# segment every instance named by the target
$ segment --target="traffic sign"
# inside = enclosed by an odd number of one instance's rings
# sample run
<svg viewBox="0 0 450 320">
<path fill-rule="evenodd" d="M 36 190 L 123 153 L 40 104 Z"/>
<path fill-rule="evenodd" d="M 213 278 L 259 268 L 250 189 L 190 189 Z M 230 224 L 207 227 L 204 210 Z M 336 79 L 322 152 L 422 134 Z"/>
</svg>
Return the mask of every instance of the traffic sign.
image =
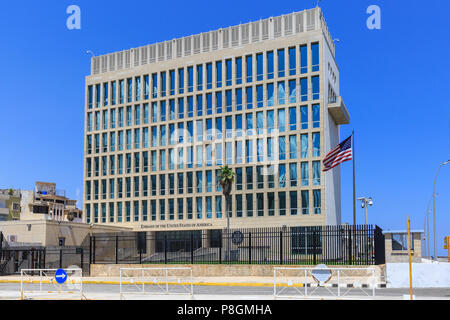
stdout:
<svg viewBox="0 0 450 320">
<path fill-rule="evenodd" d="M 327 266 L 323 264 L 318 264 L 312 271 L 312 276 L 314 280 L 320 284 L 322 284 L 328 281 L 331 277 L 332 276 L 331 271 Z"/>
<path fill-rule="evenodd" d="M 67 274 L 65 270 L 60 268 L 61 269 L 56 270 L 55 275 L 55 279 L 57 283 L 62 284 L 67 280 Z"/>
<path fill-rule="evenodd" d="M 450 236 L 446 236 L 444 239 L 444 249 L 450 249 Z"/>
</svg>

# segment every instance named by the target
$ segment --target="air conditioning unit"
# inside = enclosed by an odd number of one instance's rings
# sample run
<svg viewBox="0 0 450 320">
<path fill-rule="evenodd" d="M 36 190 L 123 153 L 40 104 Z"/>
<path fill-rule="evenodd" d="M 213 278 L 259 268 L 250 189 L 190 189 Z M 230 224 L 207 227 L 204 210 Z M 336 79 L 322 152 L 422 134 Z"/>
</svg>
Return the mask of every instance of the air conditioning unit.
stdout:
<svg viewBox="0 0 450 320">
<path fill-rule="evenodd" d="M 7 242 L 17 242 L 17 235 L 8 235 L 7 238 Z"/>
</svg>

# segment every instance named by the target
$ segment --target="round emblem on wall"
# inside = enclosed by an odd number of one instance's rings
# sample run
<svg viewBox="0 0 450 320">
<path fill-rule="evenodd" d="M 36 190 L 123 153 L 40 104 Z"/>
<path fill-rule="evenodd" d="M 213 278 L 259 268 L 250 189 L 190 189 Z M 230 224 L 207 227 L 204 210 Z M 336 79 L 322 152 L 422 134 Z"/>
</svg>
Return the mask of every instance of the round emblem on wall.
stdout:
<svg viewBox="0 0 450 320">
<path fill-rule="evenodd" d="M 244 235 L 243 234 L 241 231 L 234 231 L 232 234 L 232 240 L 233 244 L 238 245 L 242 243 L 244 239 Z"/>
</svg>

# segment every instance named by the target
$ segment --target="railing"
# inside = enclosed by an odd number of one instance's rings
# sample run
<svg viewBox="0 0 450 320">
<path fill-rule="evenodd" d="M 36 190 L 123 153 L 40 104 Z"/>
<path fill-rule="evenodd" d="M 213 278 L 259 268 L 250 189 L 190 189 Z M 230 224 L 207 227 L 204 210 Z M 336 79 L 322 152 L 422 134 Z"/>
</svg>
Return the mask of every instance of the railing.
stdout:
<svg viewBox="0 0 450 320">
<path fill-rule="evenodd" d="M 90 263 L 141 263 L 156 264 L 160 263 L 191 264 L 268 264 L 291 265 L 315 265 L 321 263 L 332 265 L 371 265 L 383 263 L 384 259 L 384 248 L 381 247 L 382 237 L 381 229 L 375 226 L 362 225 L 360 226 L 330 226 L 271 228 L 263 228 L 219 230 L 173 231 L 147 233 L 143 232 L 125 232 L 117 234 L 98 234 L 91 238 L 91 247 L 96 248 L 91 252 Z"/>
</svg>

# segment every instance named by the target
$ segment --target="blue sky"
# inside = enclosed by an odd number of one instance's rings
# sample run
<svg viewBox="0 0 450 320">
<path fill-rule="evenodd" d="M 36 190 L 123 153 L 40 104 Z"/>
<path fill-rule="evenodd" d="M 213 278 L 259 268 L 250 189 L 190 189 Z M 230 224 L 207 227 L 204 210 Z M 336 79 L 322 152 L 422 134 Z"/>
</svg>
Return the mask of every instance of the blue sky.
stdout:
<svg viewBox="0 0 450 320">
<path fill-rule="evenodd" d="M 0 188 L 32 189 L 36 180 L 53 181 L 71 197 L 82 200 L 84 100 L 84 77 L 90 73 L 90 58 L 84 53 L 88 48 L 97 55 L 130 48 L 314 7 L 317 0 L 289 1 L 164 1 L 46 1 L 8 1 L 0 12 L 1 66 L 0 89 L 0 151 Z M 440 163 L 450 158 L 450 116 L 449 93 L 450 47 L 448 40 L 450 2 L 443 0 L 416 1 L 344 0 L 340 1 L 322 0 L 321 5 L 332 37 L 341 39 L 336 48 L 336 56 L 340 69 L 341 94 L 351 114 L 351 124 L 340 128 L 343 139 L 354 129 L 356 134 L 357 196 L 373 196 L 375 205 L 369 208 L 369 221 L 385 229 L 406 229 L 406 214 L 410 215 L 413 229 L 423 228 L 427 205 L 431 196 L 434 177 Z M 438 197 L 436 202 L 438 255 L 444 255 L 443 237 L 450 234 L 450 165 L 441 169 L 437 184 Z M 342 222 L 352 222 L 352 165 L 348 162 L 342 165 Z M 66 25 L 66 8 L 73 3 L 81 8 L 81 30 L 67 30 Z M 368 30 L 366 8 L 373 3 L 381 7 L 382 30 Z M 364 222 L 364 211 L 357 205 L 357 223 Z"/>
</svg>

